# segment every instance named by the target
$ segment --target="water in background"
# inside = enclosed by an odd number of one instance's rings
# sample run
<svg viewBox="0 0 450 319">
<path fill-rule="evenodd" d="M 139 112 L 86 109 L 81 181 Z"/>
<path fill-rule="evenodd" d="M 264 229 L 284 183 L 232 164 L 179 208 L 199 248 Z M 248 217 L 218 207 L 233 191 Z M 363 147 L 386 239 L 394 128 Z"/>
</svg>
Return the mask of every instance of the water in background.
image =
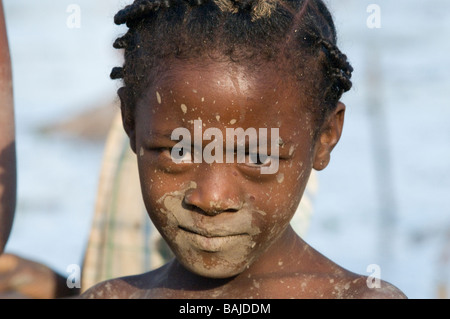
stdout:
<svg viewBox="0 0 450 319">
<path fill-rule="evenodd" d="M 448 73 L 450 62 L 448 55 L 450 43 L 444 39 L 450 32 L 450 3 L 444 0 L 422 1 L 418 0 L 376 1 L 381 9 L 381 29 L 367 28 L 368 6 L 373 1 L 359 0 L 329 1 L 338 28 L 341 48 L 349 57 L 354 67 L 354 89 L 343 97 L 347 107 L 345 128 L 342 139 L 333 153 L 331 165 L 319 175 L 320 184 L 312 224 L 306 239 L 315 248 L 351 271 L 369 275 L 368 266 L 375 263 L 381 267 L 381 278 L 399 286 L 410 298 L 437 298 L 439 284 L 450 288 L 450 263 L 448 254 L 450 238 L 450 83 Z M 41 126 L 73 116 L 97 103 L 104 103 L 114 98 L 117 84 L 107 78 L 111 68 L 119 64 L 120 59 L 111 47 L 113 39 L 125 29 L 113 25 L 112 19 L 115 12 L 129 2 L 116 0 L 76 1 L 81 9 L 81 29 L 69 29 L 66 23 L 69 14 L 65 11 L 72 1 L 51 1 L 4 0 L 13 61 L 17 123 L 19 186 L 17 215 L 7 250 L 44 262 L 65 274 L 67 265 L 81 263 L 93 210 L 102 152 L 101 143 L 83 141 L 58 135 L 44 135 L 37 132 Z"/>
</svg>

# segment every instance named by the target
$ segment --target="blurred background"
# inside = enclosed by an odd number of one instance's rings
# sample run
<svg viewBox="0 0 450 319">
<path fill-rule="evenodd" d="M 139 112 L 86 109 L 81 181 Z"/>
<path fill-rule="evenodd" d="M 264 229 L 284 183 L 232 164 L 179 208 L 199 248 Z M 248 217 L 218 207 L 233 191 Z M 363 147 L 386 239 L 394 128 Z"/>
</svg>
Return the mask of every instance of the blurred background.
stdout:
<svg viewBox="0 0 450 319">
<path fill-rule="evenodd" d="M 327 2 L 334 16 L 339 35 L 339 46 L 348 56 L 354 68 L 354 88 L 342 98 L 347 107 L 345 127 L 341 141 L 333 153 L 330 166 L 319 174 L 319 189 L 314 202 L 314 212 L 305 240 L 326 256 L 353 272 L 371 275 L 376 264 L 379 268 L 381 278 L 399 287 L 409 298 L 448 298 L 450 293 L 450 76 L 449 42 L 446 38 L 450 32 L 450 2 L 443 0 L 403 0 L 391 1 L 342 0 Z M 69 264 L 81 264 L 93 214 L 105 136 L 117 106 L 116 93 L 119 83 L 109 80 L 110 69 L 122 63 L 118 52 L 112 48 L 112 42 L 126 30 L 113 24 L 113 15 L 131 1 L 119 0 L 73 1 L 58 0 L 4 0 L 13 67 L 17 133 L 18 178 L 18 206 L 12 233 L 5 250 L 47 264 L 64 275 Z M 80 20 L 73 20 L 78 11 Z"/>
</svg>

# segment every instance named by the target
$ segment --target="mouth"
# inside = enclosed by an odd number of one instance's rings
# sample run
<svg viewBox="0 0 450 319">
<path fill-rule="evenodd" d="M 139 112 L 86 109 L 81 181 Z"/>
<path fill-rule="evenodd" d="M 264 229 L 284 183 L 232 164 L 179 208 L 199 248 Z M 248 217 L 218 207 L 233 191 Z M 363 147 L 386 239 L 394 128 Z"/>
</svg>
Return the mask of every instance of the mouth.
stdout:
<svg viewBox="0 0 450 319">
<path fill-rule="evenodd" d="M 201 229 L 194 229 L 181 226 L 177 226 L 183 233 L 190 242 L 198 249 L 205 252 L 217 252 L 225 250 L 228 248 L 244 242 L 249 239 L 250 235 L 247 233 L 231 233 L 223 231 L 218 230 L 211 232 L 207 230 Z"/>
<path fill-rule="evenodd" d="M 211 231 L 205 229 L 197 228 L 182 226 L 178 226 L 178 228 L 186 232 L 202 236 L 208 238 L 214 238 L 227 237 L 245 235 L 250 235 L 247 233 L 234 233 L 226 231 L 221 230 L 217 230 Z"/>
</svg>

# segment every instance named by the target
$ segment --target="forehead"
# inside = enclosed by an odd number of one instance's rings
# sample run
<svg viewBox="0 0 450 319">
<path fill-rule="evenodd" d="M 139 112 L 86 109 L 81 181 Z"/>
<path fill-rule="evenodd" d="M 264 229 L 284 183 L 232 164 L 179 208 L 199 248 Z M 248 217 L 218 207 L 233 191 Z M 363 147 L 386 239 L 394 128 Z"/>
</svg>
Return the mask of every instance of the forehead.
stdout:
<svg viewBox="0 0 450 319">
<path fill-rule="evenodd" d="M 308 122 L 307 101 L 301 93 L 300 85 L 297 81 L 292 80 L 274 66 L 268 66 L 255 71 L 239 65 L 219 62 L 201 61 L 189 63 L 178 61 L 172 61 L 168 66 L 159 69 L 146 93 L 145 98 L 138 105 L 140 115 L 150 115 L 153 128 L 168 127 L 186 127 L 195 120 L 202 120 L 205 126 L 235 125 L 243 128 L 254 127 L 280 128 L 280 131 L 298 129 L 301 122 Z"/>
</svg>

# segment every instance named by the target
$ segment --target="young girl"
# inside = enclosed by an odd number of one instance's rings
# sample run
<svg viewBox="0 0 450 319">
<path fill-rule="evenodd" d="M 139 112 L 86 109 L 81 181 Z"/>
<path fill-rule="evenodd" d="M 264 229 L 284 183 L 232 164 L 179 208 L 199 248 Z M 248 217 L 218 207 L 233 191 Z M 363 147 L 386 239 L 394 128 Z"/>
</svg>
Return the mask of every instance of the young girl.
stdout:
<svg viewBox="0 0 450 319">
<path fill-rule="evenodd" d="M 137 158 L 143 198 L 150 218 L 177 257 L 162 267 L 148 273 L 110 280 L 99 284 L 88 290 L 82 297 L 94 298 L 404 298 L 403 293 L 384 281 L 379 288 L 369 288 L 366 277 L 349 272 L 328 259 L 312 248 L 293 231 L 289 223 L 301 199 L 312 169 L 322 170 L 329 164 L 331 152 L 338 142 L 343 128 L 345 106 L 339 101 L 343 93 L 351 88 L 352 67 L 336 45 L 336 32 L 330 13 L 321 0 L 138 0 L 116 14 L 115 23 L 129 26 L 129 32 L 115 41 L 114 47 L 126 50 L 124 68 L 115 68 L 111 75 L 113 79 L 123 78 L 124 86 L 119 92 L 124 127 Z M 247 132 L 243 139 L 229 133 Z M 254 129 L 258 134 L 256 144 L 250 133 Z"/>
</svg>

